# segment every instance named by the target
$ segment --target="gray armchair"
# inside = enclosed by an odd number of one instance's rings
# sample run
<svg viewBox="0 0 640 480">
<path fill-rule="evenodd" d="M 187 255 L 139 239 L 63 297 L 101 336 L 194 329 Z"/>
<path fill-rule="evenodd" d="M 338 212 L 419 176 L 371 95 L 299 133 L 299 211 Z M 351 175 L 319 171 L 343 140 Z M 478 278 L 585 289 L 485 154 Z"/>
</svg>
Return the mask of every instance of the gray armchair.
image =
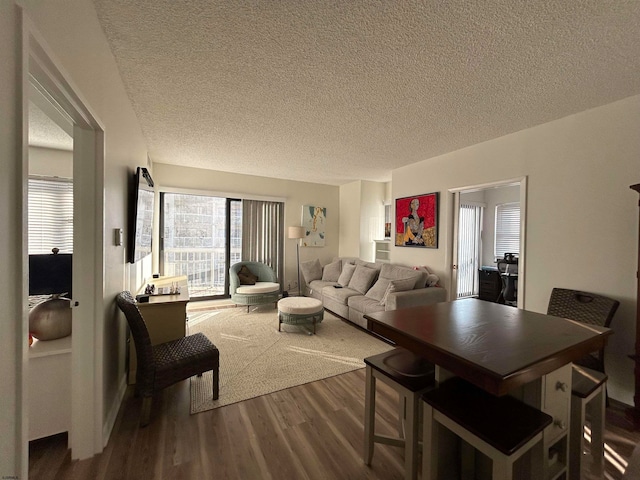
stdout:
<svg viewBox="0 0 640 480">
<path fill-rule="evenodd" d="M 247 305 L 247 313 L 250 306 L 272 303 L 277 306 L 277 302 L 280 296 L 281 288 L 275 273 L 271 267 L 261 262 L 243 261 L 235 264 L 230 267 L 229 274 L 229 291 L 232 301 L 238 305 Z M 243 266 L 246 266 L 254 275 L 258 277 L 255 284 L 241 284 L 239 273 Z"/>
</svg>

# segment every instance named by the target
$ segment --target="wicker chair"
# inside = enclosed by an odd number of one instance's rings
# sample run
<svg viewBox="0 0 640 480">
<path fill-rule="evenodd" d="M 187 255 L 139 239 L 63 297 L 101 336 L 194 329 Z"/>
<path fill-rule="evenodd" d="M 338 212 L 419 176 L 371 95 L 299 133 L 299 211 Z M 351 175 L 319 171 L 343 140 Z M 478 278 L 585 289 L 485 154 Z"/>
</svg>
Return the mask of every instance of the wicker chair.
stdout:
<svg viewBox="0 0 640 480">
<path fill-rule="evenodd" d="M 136 346 L 137 367 L 135 393 L 143 398 L 143 404 L 140 423 L 141 428 L 149 423 L 152 398 L 155 393 L 175 383 L 210 370 L 213 370 L 213 400 L 217 399 L 219 394 L 219 351 L 202 332 L 171 341 L 153 346 L 144 320 L 130 292 L 124 291 L 117 295 L 116 301 L 118 306 L 125 314 Z"/>
<path fill-rule="evenodd" d="M 281 289 L 277 281 L 277 276 L 271 267 L 261 262 L 243 261 L 231 266 L 229 270 L 229 291 L 232 301 L 237 305 L 246 305 L 249 312 L 249 306 L 272 303 L 276 306 L 279 299 Z M 241 285 L 238 273 L 244 265 L 259 278 L 255 285 Z"/>
<path fill-rule="evenodd" d="M 547 314 L 570 319 L 583 323 L 598 326 L 609 327 L 613 317 L 619 305 L 619 301 L 591 293 L 561 288 L 554 288 L 551 294 Z M 605 373 L 604 364 L 604 347 L 600 351 L 592 353 L 573 363 Z"/>
</svg>

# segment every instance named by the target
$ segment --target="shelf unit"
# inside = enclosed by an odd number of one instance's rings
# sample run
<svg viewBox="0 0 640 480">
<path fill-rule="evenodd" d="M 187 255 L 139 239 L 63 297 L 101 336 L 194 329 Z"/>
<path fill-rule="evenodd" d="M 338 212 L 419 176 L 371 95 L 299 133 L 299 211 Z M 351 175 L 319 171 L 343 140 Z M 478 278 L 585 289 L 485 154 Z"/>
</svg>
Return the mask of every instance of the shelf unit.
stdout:
<svg viewBox="0 0 640 480">
<path fill-rule="evenodd" d="M 390 252 L 391 240 L 374 240 L 375 252 L 374 262 L 390 262 Z"/>
<path fill-rule="evenodd" d="M 71 425 L 71 369 L 72 335 L 59 339 L 39 342 L 36 338 L 29 349 L 28 376 L 29 388 L 28 392 L 29 412 L 29 440 L 33 440 L 64 432 L 70 431 Z"/>
</svg>

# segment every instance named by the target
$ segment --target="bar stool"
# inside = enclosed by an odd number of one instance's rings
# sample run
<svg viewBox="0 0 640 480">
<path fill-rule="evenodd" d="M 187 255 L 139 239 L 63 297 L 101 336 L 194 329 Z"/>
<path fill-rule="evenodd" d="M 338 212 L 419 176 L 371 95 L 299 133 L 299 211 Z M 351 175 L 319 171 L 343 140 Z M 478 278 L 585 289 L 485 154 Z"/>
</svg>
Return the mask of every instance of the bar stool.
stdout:
<svg viewBox="0 0 640 480">
<path fill-rule="evenodd" d="M 589 450 L 593 461 L 590 471 L 601 478 L 604 474 L 604 432 L 605 428 L 606 390 L 607 375 L 601 372 L 574 364 L 572 370 L 571 418 L 569 438 L 569 479 L 580 479 L 582 461 L 586 447 L 584 432 L 587 410 L 589 414 L 591 429 L 591 438 Z"/>
<path fill-rule="evenodd" d="M 525 453 L 534 448 L 531 478 L 543 478 L 543 463 L 545 458 L 542 441 L 544 428 L 552 423 L 552 417 L 510 396 L 496 397 L 458 377 L 454 377 L 442 383 L 436 388 L 423 394 L 423 457 L 422 480 L 434 480 L 438 478 L 438 451 L 437 424 L 444 427 L 492 460 L 492 479 L 497 480 L 509 480 L 513 478 L 513 464 Z"/>
<path fill-rule="evenodd" d="M 374 449 L 374 443 L 381 443 L 404 448 L 405 470 L 405 479 L 412 480 L 417 479 L 418 463 L 419 419 L 420 396 L 435 385 L 435 366 L 401 347 L 388 352 L 365 358 L 366 370 L 365 410 L 364 425 L 365 429 L 364 442 L 364 464 L 371 465 Z M 375 434 L 375 418 L 376 384 L 378 379 L 395 390 L 399 395 L 399 418 L 398 431 L 399 437 L 393 437 Z"/>
</svg>

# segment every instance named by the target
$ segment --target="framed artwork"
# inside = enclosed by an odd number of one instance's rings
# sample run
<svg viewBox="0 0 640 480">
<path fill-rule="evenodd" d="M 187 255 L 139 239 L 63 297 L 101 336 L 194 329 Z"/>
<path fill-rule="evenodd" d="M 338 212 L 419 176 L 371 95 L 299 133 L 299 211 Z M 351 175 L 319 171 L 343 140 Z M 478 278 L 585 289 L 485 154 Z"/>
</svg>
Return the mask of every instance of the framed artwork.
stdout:
<svg viewBox="0 0 640 480">
<path fill-rule="evenodd" d="M 438 226 L 439 192 L 432 193 L 396 199 L 395 220 L 395 246 L 410 246 L 415 247 L 438 248 Z"/>
<path fill-rule="evenodd" d="M 305 229 L 305 236 L 302 240 L 302 246 L 313 247 L 325 247 L 325 241 L 326 208 L 304 204 L 302 214 L 302 225 Z"/>
</svg>

